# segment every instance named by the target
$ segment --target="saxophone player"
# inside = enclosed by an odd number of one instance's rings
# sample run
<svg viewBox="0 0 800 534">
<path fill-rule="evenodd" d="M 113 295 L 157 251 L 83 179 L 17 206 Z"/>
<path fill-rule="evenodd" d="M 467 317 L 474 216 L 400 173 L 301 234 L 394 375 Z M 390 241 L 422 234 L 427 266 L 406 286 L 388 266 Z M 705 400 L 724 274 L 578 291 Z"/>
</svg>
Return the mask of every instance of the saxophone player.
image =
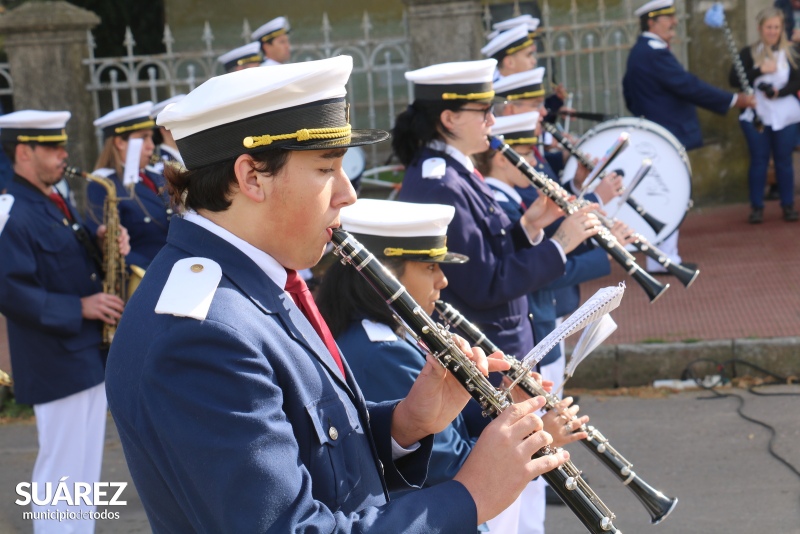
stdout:
<svg viewBox="0 0 800 534">
<path fill-rule="evenodd" d="M 25 110 L 0 117 L 0 141 L 13 166 L 14 174 L 6 195 L 0 196 L 0 298 L 0 311 L 7 319 L 16 401 L 34 406 L 40 448 L 31 481 L 41 487 L 51 482 L 54 488 L 65 475 L 72 482 L 99 482 L 106 416 L 104 381 L 105 352 L 100 348 L 102 323 L 114 324 L 121 316 L 124 304 L 118 297 L 101 292 L 102 274 L 99 263 L 99 253 L 76 212 L 54 187 L 64 173 L 67 157 L 65 127 L 71 113 Z M 34 515 L 34 530 L 52 532 L 93 532 L 93 519 L 82 519 L 63 521 L 39 519 Z M 63 500 L 55 507 L 32 506 L 34 513 L 58 511 L 89 512 L 95 508 L 85 505 L 67 506 Z M 120 229 L 119 251 L 125 255 L 129 250 L 127 231 Z M 105 228 L 100 228 L 99 235 L 105 236 Z"/>
</svg>

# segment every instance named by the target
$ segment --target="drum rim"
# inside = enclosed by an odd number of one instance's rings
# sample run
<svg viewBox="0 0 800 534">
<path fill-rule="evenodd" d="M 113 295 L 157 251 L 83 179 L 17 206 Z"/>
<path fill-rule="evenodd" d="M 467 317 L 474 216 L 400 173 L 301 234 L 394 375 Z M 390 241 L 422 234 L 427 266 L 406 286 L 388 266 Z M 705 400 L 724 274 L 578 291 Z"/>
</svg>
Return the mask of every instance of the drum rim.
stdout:
<svg viewBox="0 0 800 534">
<path fill-rule="evenodd" d="M 659 245 L 676 232 L 681 227 L 693 205 L 693 181 L 691 165 L 685 148 L 672 133 L 662 126 L 654 122 L 641 117 L 618 117 L 601 123 L 594 126 L 585 132 L 579 139 L 576 144 L 576 148 L 580 149 L 583 143 L 590 138 L 590 134 L 595 135 L 614 127 L 623 126 L 630 126 L 642 130 L 647 130 L 655 134 L 660 135 L 677 150 L 680 158 L 683 162 L 689 174 L 689 200 L 682 216 L 673 230 L 659 239 L 654 244 Z M 565 164 L 570 160 L 575 159 L 575 156 L 570 156 Z"/>
<path fill-rule="evenodd" d="M 356 176 L 350 176 L 348 172 L 348 179 L 351 181 L 358 179 L 362 176 L 366 169 L 366 154 L 365 150 L 361 147 L 349 147 L 347 151 L 343 157 L 343 168 L 344 166 L 344 158 L 346 158 L 348 154 L 354 155 L 358 154 L 358 160 L 360 164 L 360 169 Z"/>
</svg>

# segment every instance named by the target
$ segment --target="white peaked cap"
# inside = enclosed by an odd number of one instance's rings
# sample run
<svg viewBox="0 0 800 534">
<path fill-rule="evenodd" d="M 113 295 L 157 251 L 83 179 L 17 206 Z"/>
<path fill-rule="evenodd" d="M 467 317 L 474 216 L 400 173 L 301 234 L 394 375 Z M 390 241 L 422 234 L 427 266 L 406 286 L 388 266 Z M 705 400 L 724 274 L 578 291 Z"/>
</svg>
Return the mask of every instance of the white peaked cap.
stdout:
<svg viewBox="0 0 800 534">
<path fill-rule="evenodd" d="M 635 17 L 640 17 L 649 13 L 663 10 L 667 10 L 671 11 L 671 13 L 666 12 L 662 14 L 673 14 L 675 9 L 669 10 L 669 8 L 674 8 L 674 0 L 653 0 L 646 3 L 634 11 Z"/>
<path fill-rule="evenodd" d="M 0 116 L 0 129 L 4 128 L 17 129 L 40 129 L 44 130 L 65 128 L 66 124 L 71 117 L 71 113 L 67 111 L 22 110 Z"/>
<path fill-rule="evenodd" d="M 370 252 L 380 257 L 394 257 L 411 261 L 446 263 L 463 263 L 469 260 L 467 256 L 447 251 L 447 228 L 454 216 L 456 210 L 453 206 L 437 204 L 421 204 L 363 198 L 342 209 L 340 215 L 342 227 L 353 234 Z"/>
<path fill-rule="evenodd" d="M 447 228 L 454 216 L 456 210 L 453 206 L 437 204 L 421 204 L 364 198 L 360 198 L 353 204 L 341 209 L 340 216 L 342 227 L 350 232 L 360 234 L 396 237 L 445 236 Z"/>
<path fill-rule="evenodd" d="M 534 43 L 530 37 L 527 24 L 521 24 L 509 30 L 500 32 L 493 38 L 481 49 L 481 53 L 487 57 L 493 57 L 500 53 L 504 56 L 522 49 Z"/>
<path fill-rule="evenodd" d="M 492 88 L 492 80 L 497 61 L 493 59 L 445 63 L 433 65 L 405 73 L 405 78 L 415 84 L 414 92 L 416 100 L 484 100 L 491 99 L 494 95 Z"/>
<path fill-rule="evenodd" d="M 512 115 L 496 117 L 495 122 L 491 129 L 492 135 L 503 135 L 523 133 L 529 133 L 536 129 L 539 117 L 539 113 L 535 111 Z"/>
<path fill-rule="evenodd" d="M 250 62 L 261 62 L 261 44 L 257 40 L 236 48 L 221 55 L 217 59 L 218 62 L 223 64 L 228 68 L 227 64 L 233 62 L 243 59 L 248 59 L 252 58 Z"/>
<path fill-rule="evenodd" d="M 530 92 L 542 90 L 542 86 L 545 73 L 545 67 L 539 67 L 507 76 L 494 83 L 495 92 L 499 96 L 505 96 L 511 94 L 519 95 Z M 536 96 L 541 96 L 545 93 L 541 95 L 531 95 L 524 97 L 517 98 L 532 98 Z"/>
<path fill-rule="evenodd" d="M 155 124 L 151 118 L 151 112 L 153 104 L 150 100 L 142 103 L 132 105 L 116 109 L 97 119 L 93 122 L 94 126 L 102 129 L 105 137 L 107 138 L 114 135 L 120 135 L 135 131 L 154 128 Z"/>
<path fill-rule="evenodd" d="M 267 40 L 282 34 L 287 33 L 292 30 L 286 17 L 277 17 L 264 24 L 251 33 L 251 37 L 254 41 Z"/>
<path fill-rule="evenodd" d="M 310 150 L 363 145 L 386 140 L 388 133 L 378 130 L 356 130 L 350 128 L 345 87 L 354 64 L 350 56 L 338 56 L 327 59 L 274 66 L 267 69 L 246 69 L 211 78 L 199 86 L 178 103 L 168 105 L 158 116 L 157 124 L 170 130 L 189 169 L 268 149 Z"/>
<path fill-rule="evenodd" d="M 179 102 L 181 100 L 187 95 L 183 94 L 180 94 L 174 96 L 170 98 L 157 103 L 152 106 L 150 113 L 152 118 L 156 118 L 158 114 L 170 104 Z"/>
<path fill-rule="evenodd" d="M 56 143 L 63 143 L 67 141 L 67 136 L 65 130 L 66 125 L 72 114 L 68 111 L 21 110 L 0 116 L 0 141 L 15 143 L 21 142 Z"/>
<path fill-rule="evenodd" d="M 493 24 L 492 27 L 495 31 L 501 32 L 509 30 L 520 25 L 526 25 L 530 33 L 535 32 L 538 28 L 540 23 L 540 19 L 536 18 L 529 14 L 519 16 Z"/>
</svg>

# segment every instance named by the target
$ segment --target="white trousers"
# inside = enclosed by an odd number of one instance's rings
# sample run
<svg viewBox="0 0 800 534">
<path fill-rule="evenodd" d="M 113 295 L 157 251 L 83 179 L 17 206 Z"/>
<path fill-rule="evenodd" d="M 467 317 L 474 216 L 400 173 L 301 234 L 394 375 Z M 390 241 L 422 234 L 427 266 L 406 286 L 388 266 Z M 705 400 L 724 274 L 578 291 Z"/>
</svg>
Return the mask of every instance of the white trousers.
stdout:
<svg viewBox="0 0 800 534">
<path fill-rule="evenodd" d="M 59 481 L 64 477 L 69 477 L 66 481 L 72 496 L 75 482 L 85 482 L 91 484 L 100 480 L 107 408 L 105 385 L 102 383 L 87 390 L 47 403 L 34 405 L 38 435 L 39 450 L 33 471 L 32 482 L 37 483 L 39 500 L 46 498 L 45 483 L 51 482 L 54 494 Z M 74 512 L 78 514 L 78 519 L 33 519 L 34 534 L 92 534 L 94 530 L 94 519 L 80 519 L 82 512 L 95 512 L 95 507 L 81 503 L 71 507 L 61 499 L 55 506 L 42 506 L 32 503 L 33 514 L 50 511 Z"/>
<path fill-rule="evenodd" d="M 494 518 L 486 522 L 490 533 L 499 534 L 517 534 L 518 523 L 520 522 L 521 509 L 524 491 L 510 506 Z"/>
<path fill-rule="evenodd" d="M 678 250 L 678 243 L 679 231 L 677 230 L 664 240 L 661 244 L 657 245 L 670 259 L 672 263 L 679 264 L 682 262 Z M 646 267 L 646 271 L 651 272 L 666 272 L 666 269 L 661 266 L 658 262 L 647 256 Z"/>
</svg>

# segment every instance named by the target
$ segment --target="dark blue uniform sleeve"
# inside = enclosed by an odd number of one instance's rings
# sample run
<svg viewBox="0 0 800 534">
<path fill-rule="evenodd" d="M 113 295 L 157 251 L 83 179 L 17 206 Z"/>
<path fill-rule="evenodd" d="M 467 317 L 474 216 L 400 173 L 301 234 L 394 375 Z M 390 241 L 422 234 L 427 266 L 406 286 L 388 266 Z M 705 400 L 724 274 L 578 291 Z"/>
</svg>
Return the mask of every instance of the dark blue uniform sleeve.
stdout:
<svg viewBox="0 0 800 534">
<path fill-rule="evenodd" d="M 548 288 L 553 290 L 576 285 L 600 277 L 607 276 L 611 272 L 609 259 L 607 253 L 602 249 L 598 247 L 583 253 L 575 255 L 571 254 L 567 256 L 567 262 L 565 271 L 565 275 L 548 285 Z"/>
<path fill-rule="evenodd" d="M 80 333 L 82 322 L 82 310 L 80 297 L 75 294 L 64 294 L 47 291 L 40 277 L 40 262 L 34 249 L 38 241 L 43 241 L 43 248 L 56 249 L 62 245 L 57 241 L 64 237 L 50 234 L 33 236 L 24 225 L 24 219 L 10 217 L 0 237 L 0 278 L 0 312 L 15 321 L 37 329 L 47 334 L 66 335 L 74 335 Z"/>
<path fill-rule="evenodd" d="M 680 98 L 719 114 L 725 114 L 730 108 L 733 97 L 732 93 L 719 89 L 701 80 L 691 73 L 685 70 L 672 53 L 667 49 L 653 50 L 653 60 L 649 65 L 654 77 L 667 90 Z"/>
</svg>

